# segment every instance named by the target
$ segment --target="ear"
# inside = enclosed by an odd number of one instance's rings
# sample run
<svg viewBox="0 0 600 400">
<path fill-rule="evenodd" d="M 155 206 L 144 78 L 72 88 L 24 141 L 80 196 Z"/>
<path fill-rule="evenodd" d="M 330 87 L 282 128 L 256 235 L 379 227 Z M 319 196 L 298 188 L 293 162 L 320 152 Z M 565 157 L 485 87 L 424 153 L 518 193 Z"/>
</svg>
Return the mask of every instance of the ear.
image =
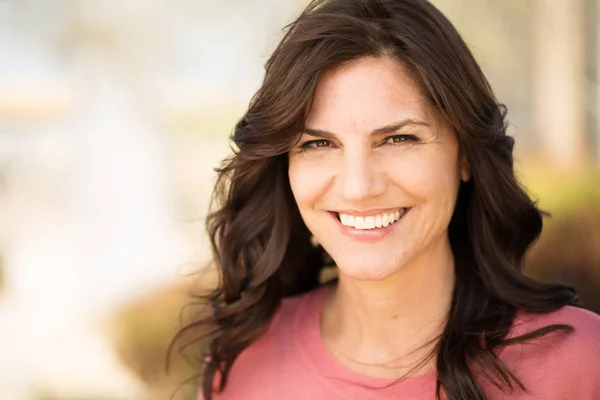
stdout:
<svg viewBox="0 0 600 400">
<path fill-rule="evenodd" d="M 468 159 L 464 152 L 461 152 L 460 167 L 460 171 L 461 179 L 464 183 L 465 182 L 469 181 L 471 177 L 471 167 Z"/>
<path fill-rule="evenodd" d="M 320 243 L 319 242 L 315 236 L 311 234 L 310 237 L 310 241 L 313 248 L 319 247 Z"/>
</svg>

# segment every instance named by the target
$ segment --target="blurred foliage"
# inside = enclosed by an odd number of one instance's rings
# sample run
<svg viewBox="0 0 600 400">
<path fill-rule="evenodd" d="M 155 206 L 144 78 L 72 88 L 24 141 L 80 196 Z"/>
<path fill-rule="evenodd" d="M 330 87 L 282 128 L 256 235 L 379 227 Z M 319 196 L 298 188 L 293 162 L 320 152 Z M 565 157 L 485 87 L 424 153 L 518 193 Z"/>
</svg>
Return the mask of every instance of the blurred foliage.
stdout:
<svg viewBox="0 0 600 400">
<path fill-rule="evenodd" d="M 560 214 L 572 212 L 581 207 L 593 203 L 600 204 L 600 170 L 589 168 L 582 171 L 560 172 L 550 171 L 542 165 L 530 166 L 524 168 L 525 173 L 521 177 L 532 196 L 539 200 L 539 204 L 542 209 L 549 212 Z"/>
<path fill-rule="evenodd" d="M 115 329 L 117 348 L 118 353 L 126 365 L 147 385 L 150 399 L 168 399 L 175 391 L 193 372 L 187 365 L 179 360 L 171 365 L 168 374 L 166 367 L 166 357 L 169 343 L 179 325 L 178 316 L 187 299 L 185 286 L 175 285 L 161 290 L 141 299 L 127 308 L 118 316 Z M 186 400 L 193 400 L 196 391 L 195 387 L 183 387 L 175 399 Z"/>
<path fill-rule="evenodd" d="M 186 278 L 175 284 L 158 289 L 125 308 L 116 316 L 114 327 L 117 351 L 123 361 L 147 386 L 150 399 L 196 400 L 198 391 L 198 375 L 201 369 L 200 356 L 203 343 L 195 343 L 183 349 L 174 346 L 172 356 L 167 360 L 169 345 L 178 330 L 187 323 L 197 320 L 202 305 L 193 295 L 215 286 L 215 276 L 210 268 L 206 268 L 199 273 Z M 188 336 L 184 336 L 179 344 L 186 343 Z"/>
<path fill-rule="evenodd" d="M 539 204 L 542 209 L 549 212 L 551 216 L 544 219 L 544 228 L 540 239 L 533 248 L 526 261 L 526 271 L 529 275 L 545 281 L 559 281 L 576 287 L 584 307 L 600 314 L 600 230 L 600 173 L 594 172 L 566 177 L 552 176 L 531 172 L 532 182 L 529 186 L 540 200 Z"/>
</svg>

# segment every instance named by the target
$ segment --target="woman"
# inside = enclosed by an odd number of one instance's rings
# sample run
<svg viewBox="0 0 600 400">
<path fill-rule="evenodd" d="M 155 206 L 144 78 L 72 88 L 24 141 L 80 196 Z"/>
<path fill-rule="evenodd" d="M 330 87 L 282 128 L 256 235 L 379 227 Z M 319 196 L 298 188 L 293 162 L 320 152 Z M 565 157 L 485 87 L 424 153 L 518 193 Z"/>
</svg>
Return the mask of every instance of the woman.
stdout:
<svg viewBox="0 0 600 400">
<path fill-rule="evenodd" d="M 505 112 L 462 39 L 447 19 L 426 0 L 316 0 L 294 22 L 268 62 L 264 82 L 233 134 L 235 153 L 220 169 L 215 195 L 217 209 L 209 216 L 207 224 L 220 277 L 219 287 L 209 296 L 212 314 L 184 329 L 181 334 L 209 325 L 208 346 L 201 397 L 208 399 L 566 399 L 600 399 L 600 317 L 578 307 L 574 289 L 563 285 L 537 282 L 521 274 L 523 256 L 542 231 L 541 213 L 515 179 L 512 158 L 513 139 L 506 135 Z M 321 285 L 320 274 L 331 259 L 337 267 L 339 278 Z"/>
</svg>

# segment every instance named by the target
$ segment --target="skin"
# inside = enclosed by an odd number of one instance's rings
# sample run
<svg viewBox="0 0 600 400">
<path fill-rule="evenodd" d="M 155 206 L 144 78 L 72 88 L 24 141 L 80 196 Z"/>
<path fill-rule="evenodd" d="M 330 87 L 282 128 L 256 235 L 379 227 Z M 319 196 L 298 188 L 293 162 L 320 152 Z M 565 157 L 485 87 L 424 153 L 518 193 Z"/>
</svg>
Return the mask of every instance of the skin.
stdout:
<svg viewBox="0 0 600 400">
<path fill-rule="evenodd" d="M 313 104 L 305 123 L 306 130 L 298 144 L 289 154 L 289 177 L 291 188 L 303 219 L 315 238 L 335 261 L 339 270 L 339 283 L 328 292 L 321 318 L 321 332 L 325 345 L 338 360 L 350 368 L 372 376 L 394 378 L 404 375 L 432 349 L 427 343 L 441 333 L 450 306 L 454 280 L 454 261 L 448 239 L 447 230 L 454 208 L 460 181 L 469 179 L 468 162 L 460 156 L 456 135 L 436 110 L 426 103 L 421 92 L 402 63 L 391 59 L 368 57 L 325 72 L 318 83 Z M 335 216 L 336 211 L 349 210 L 353 213 L 375 214 L 382 210 L 393 211 L 405 207 L 411 209 L 387 234 L 373 237 L 348 235 Z M 373 134 L 374 130 L 404 121 L 406 125 L 394 131 Z M 429 364 L 413 373 L 422 374 L 433 366 Z"/>
</svg>

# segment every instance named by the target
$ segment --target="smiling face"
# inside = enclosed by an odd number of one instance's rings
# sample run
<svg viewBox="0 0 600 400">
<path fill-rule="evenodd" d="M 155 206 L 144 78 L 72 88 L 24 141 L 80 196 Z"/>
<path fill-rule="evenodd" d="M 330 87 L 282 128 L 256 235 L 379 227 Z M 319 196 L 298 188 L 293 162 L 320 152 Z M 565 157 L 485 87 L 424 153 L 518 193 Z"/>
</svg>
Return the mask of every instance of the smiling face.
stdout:
<svg viewBox="0 0 600 400">
<path fill-rule="evenodd" d="M 338 265 L 341 274 L 364 280 L 381 280 L 389 277 L 418 258 L 434 252 L 450 252 L 447 230 L 454 208 L 460 180 L 468 180 L 467 164 L 460 160 L 457 140 L 453 132 L 434 109 L 426 103 L 418 87 L 400 62 L 382 58 L 364 58 L 345 66 L 324 72 L 317 86 L 312 107 L 305 123 L 305 129 L 299 142 L 289 153 L 289 176 L 291 188 L 304 221 L 317 240 Z"/>
</svg>

